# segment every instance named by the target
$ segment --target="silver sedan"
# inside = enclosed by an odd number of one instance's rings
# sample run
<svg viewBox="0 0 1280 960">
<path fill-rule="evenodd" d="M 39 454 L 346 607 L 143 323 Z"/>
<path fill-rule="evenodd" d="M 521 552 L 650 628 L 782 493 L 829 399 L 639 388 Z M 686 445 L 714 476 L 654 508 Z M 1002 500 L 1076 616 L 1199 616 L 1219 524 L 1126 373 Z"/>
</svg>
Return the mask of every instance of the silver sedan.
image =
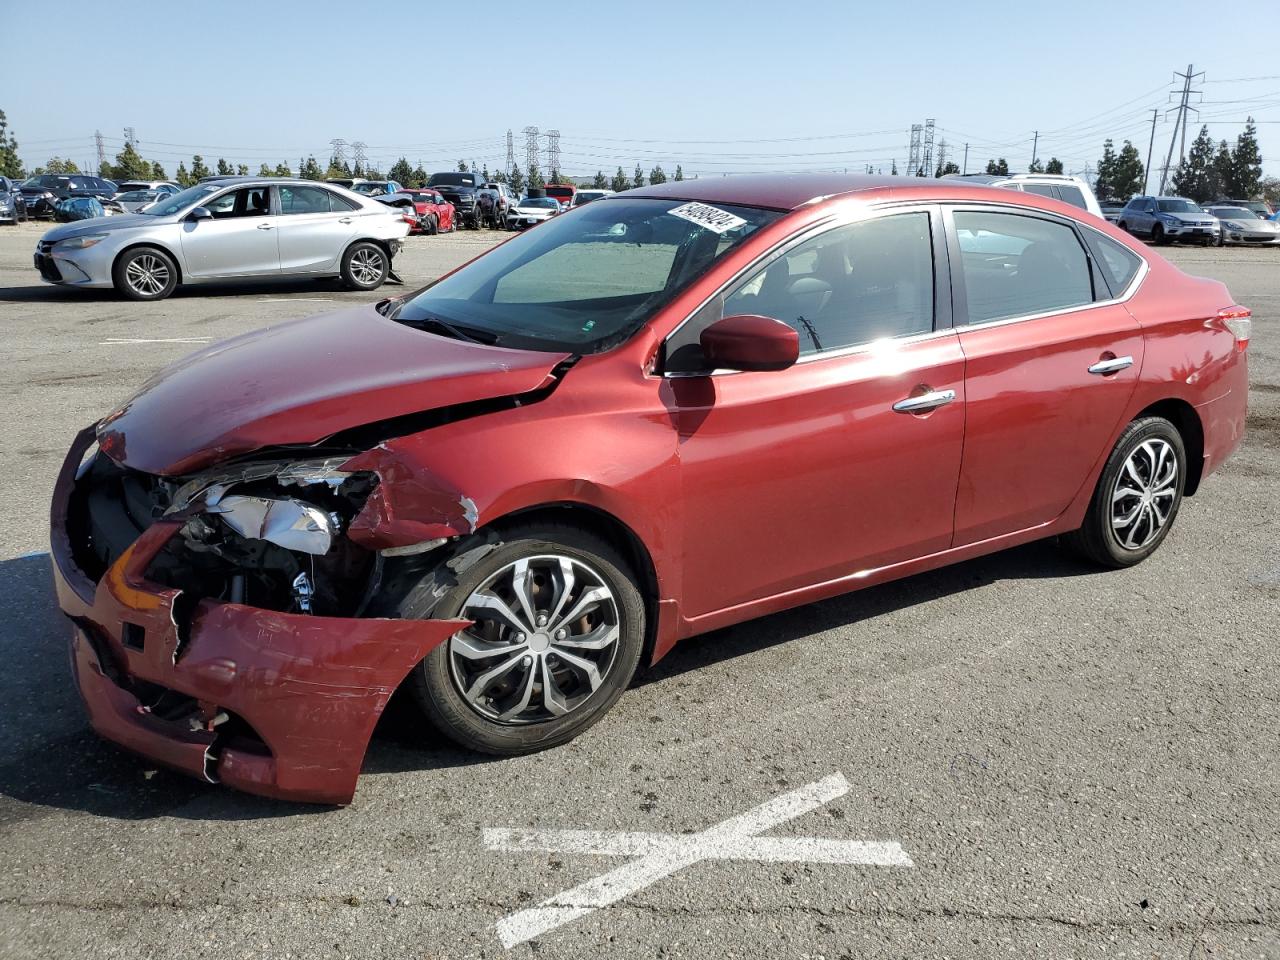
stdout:
<svg viewBox="0 0 1280 960">
<path fill-rule="evenodd" d="M 133 300 L 158 300 L 170 295 L 178 285 L 232 279 L 292 276 L 339 277 L 352 289 L 373 290 L 391 274 L 392 260 L 410 226 L 384 205 L 332 185 L 303 180 L 245 177 L 202 183 L 148 206 L 144 212 L 75 222 L 49 230 L 39 242 L 33 262 L 44 280 L 57 284 L 90 288 L 113 288 Z"/>
</svg>

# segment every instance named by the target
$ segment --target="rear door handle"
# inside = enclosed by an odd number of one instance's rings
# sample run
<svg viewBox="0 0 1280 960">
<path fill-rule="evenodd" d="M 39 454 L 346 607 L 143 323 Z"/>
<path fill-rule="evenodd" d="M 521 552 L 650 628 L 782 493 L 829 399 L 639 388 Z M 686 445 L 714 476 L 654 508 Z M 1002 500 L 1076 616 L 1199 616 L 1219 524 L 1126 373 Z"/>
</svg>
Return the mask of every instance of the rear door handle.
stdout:
<svg viewBox="0 0 1280 960">
<path fill-rule="evenodd" d="M 1132 355 L 1101 360 L 1087 368 L 1090 374 L 1105 376 L 1129 368 L 1134 362 Z"/>
<path fill-rule="evenodd" d="M 273 229 L 273 225 L 266 223 L 261 224 L 257 225 L 257 229 L 262 230 L 269 230 Z"/>
<path fill-rule="evenodd" d="M 893 405 L 893 410 L 902 413 L 919 413 L 929 411 L 950 403 L 956 399 L 956 392 L 951 390 L 929 392 L 918 396 L 909 397 L 899 401 Z"/>
<path fill-rule="evenodd" d="M 344 224 L 349 224 L 353 222 L 353 218 L 349 217 L 343 217 L 338 220 L 339 223 Z"/>
</svg>

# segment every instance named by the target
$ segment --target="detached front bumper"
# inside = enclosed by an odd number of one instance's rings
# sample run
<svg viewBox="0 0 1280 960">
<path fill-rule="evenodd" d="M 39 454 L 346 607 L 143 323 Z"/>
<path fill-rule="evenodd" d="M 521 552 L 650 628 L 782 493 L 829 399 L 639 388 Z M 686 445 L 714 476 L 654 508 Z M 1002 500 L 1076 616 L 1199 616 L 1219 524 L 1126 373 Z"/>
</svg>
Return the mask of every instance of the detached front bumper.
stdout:
<svg viewBox="0 0 1280 960">
<path fill-rule="evenodd" d="M 152 524 L 95 584 L 75 563 L 67 510 L 82 456 L 95 439 L 92 427 L 78 435 L 58 478 L 52 506 L 51 552 L 59 606 L 72 622 L 71 654 L 75 679 L 94 729 L 105 738 L 177 771 L 268 797 L 341 805 L 351 801 L 373 727 L 395 689 L 418 662 L 466 623 L 452 620 L 423 621 L 306 616 L 208 600 L 187 604 L 180 591 L 147 581 L 145 573 L 152 559 L 182 525 L 165 519 Z"/>
</svg>

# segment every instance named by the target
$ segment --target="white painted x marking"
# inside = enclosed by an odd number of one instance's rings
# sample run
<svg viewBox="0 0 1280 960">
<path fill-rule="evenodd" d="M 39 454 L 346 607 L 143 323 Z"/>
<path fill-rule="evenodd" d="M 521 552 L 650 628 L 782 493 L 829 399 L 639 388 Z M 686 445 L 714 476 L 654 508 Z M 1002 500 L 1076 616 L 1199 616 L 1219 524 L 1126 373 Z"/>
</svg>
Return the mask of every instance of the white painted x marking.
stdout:
<svg viewBox="0 0 1280 960">
<path fill-rule="evenodd" d="M 897 842 L 844 841 L 805 837 L 795 838 L 759 837 L 761 833 L 818 808 L 848 792 L 850 784 L 840 772 L 782 795 L 695 834 L 674 834 L 572 830 L 522 830 L 499 828 L 482 831 L 486 849 L 519 852 L 556 852 L 635 857 L 627 863 L 554 896 L 535 907 L 519 911 L 498 922 L 499 939 L 508 949 L 635 893 L 684 868 L 705 860 L 753 860 L 765 862 L 801 862 L 913 867 L 911 859 Z"/>
</svg>

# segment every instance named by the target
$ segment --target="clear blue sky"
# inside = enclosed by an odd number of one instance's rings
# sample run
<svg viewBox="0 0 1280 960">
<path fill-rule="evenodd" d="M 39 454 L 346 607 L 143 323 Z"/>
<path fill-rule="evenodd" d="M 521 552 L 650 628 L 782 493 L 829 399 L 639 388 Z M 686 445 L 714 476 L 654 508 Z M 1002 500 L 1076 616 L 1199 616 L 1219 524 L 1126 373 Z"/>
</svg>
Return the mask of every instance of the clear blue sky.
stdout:
<svg viewBox="0 0 1280 960">
<path fill-rule="evenodd" d="M 1033 131 L 1041 130 L 1039 156 L 1059 156 L 1071 171 L 1097 161 L 1104 137 L 1131 138 L 1146 157 L 1152 107 L 1169 107 L 1174 73 L 1192 63 L 1206 74 L 1200 111 L 1215 137 L 1233 141 L 1248 113 L 1255 115 L 1267 174 L 1280 174 L 1280 61 L 1271 55 L 1280 26 L 1278 0 L 1130 2 L 1126 0 L 1064 4 L 859 3 L 822 0 L 767 4 L 654 0 L 624 4 L 554 2 L 555 17 L 539 22 L 535 3 L 378 3 L 362 10 L 349 3 L 168 5 L 162 9 L 60 0 L 49 18 L 29 10 L 9 20 L 48 36 L 47 42 L 9 44 L 0 60 L 0 101 L 29 168 L 59 154 L 82 164 L 95 158 L 93 132 L 101 130 L 111 157 L 121 148 L 124 126 L 135 127 L 143 155 L 173 169 L 194 153 L 258 167 L 312 154 L 325 163 L 332 138 L 366 142 L 369 159 L 385 167 L 402 155 L 431 169 L 466 159 L 496 167 L 504 164 L 506 130 L 515 132 L 517 160 L 523 160 L 523 127 L 561 130 L 562 167 L 572 175 L 682 163 L 687 173 L 885 167 L 906 160 L 910 124 L 932 117 L 956 160 L 968 140 L 970 170 L 1002 155 L 1016 171 L 1030 163 Z M 1173 124 L 1161 114 L 1155 152 L 1162 159 Z M 517 50 L 529 57 L 524 63 L 501 62 Z M 1229 22 L 1213 20 L 1212 10 L 1230 11 Z"/>
</svg>

